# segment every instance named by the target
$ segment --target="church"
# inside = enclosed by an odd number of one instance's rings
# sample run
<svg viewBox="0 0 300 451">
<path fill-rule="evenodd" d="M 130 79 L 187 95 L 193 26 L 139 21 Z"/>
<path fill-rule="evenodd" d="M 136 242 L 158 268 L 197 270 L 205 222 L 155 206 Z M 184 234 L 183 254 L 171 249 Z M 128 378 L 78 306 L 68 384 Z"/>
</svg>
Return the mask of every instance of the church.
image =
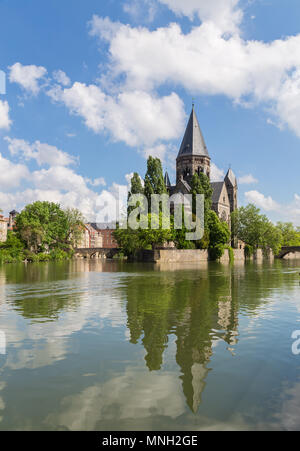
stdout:
<svg viewBox="0 0 300 451">
<path fill-rule="evenodd" d="M 192 178 L 195 173 L 200 174 L 201 172 L 205 174 L 210 178 L 211 176 L 211 161 L 199 123 L 193 106 L 192 111 L 188 123 L 182 143 L 176 161 L 176 185 L 171 185 L 170 179 L 168 173 L 165 174 L 165 184 L 170 195 L 179 194 L 191 194 L 191 184 Z M 231 169 L 229 169 L 223 181 L 215 182 L 210 182 L 213 190 L 212 201 L 212 208 L 221 220 L 226 222 L 230 225 L 231 213 L 238 208 L 237 201 L 237 193 L 238 189 L 236 177 Z"/>
</svg>

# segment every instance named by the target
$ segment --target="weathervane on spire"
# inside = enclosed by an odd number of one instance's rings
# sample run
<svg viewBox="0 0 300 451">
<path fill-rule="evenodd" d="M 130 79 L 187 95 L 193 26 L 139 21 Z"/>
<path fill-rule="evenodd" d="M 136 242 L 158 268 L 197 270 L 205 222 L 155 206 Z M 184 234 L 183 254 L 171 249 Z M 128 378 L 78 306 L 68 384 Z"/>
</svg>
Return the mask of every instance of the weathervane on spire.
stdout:
<svg viewBox="0 0 300 451">
<path fill-rule="evenodd" d="M 194 109 L 195 105 L 195 98 L 192 98 L 192 109 Z"/>
</svg>

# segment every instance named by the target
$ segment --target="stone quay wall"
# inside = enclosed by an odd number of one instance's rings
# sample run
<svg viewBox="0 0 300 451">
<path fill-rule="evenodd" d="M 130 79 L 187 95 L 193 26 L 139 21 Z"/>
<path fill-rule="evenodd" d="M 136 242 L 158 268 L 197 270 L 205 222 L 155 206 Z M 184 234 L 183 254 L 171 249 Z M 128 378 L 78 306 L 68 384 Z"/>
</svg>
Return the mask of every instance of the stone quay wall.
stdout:
<svg viewBox="0 0 300 451">
<path fill-rule="evenodd" d="M 154 262 L 165 263 L 202 262 L 206 262 L 210 260 L 209 256 L 209 252 L 206 250 L 189 250 L 167 249 L 158 249 L 154 250 L 145 250 L 138 253 L 137 261 L 153 263 Z M 234 261 L 245 261 L 244 249 L 233 249 L 234 257 Z M 271 259 L 272 257 L 272 253 L 266 257 L 260 249 L 259 249 L 252 258 L 253 260 L 257 261 L 261 261 L 266 258 Z M 223 263 L 230 263 L 230 257 L 228 249 L 225 249 L 224 255 L 221 257 L 220 262 Z"/>
</svg>

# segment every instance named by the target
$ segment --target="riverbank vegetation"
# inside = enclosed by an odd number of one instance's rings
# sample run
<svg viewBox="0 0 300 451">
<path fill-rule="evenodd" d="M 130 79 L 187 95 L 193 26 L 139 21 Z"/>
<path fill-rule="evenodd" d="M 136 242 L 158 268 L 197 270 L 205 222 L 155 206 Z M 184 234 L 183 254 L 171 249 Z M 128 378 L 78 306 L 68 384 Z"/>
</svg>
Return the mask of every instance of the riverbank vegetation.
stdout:
<svg viewBox="0 0 300 451">
<path fill-rule="evenodd" d="M 186 230 L 184 226 L 179 230 L 174 229 L 174 218 L 171 214 L 170 230 L 163 230 L 162 225 L 163 219 L 160 212 L 160 218 L 154 218 L 159 224 L 158 230 L 152 230 L 150 226 L 152 219 L 150 206 L 147 219 L 140 218 L 140 222 L 146 221 L 150 227 L 146 230 L 139 229 L 133 230 L 129 228 L 125 229 L 117 229 L 114 235 L 123 253 L 127 256 L 132 258 L 141 250 L 172 245 L 179 249 L 208 249 L 211 258 L 217 260 L 223 255 L 225 249 L 228 249 L 232 261 L 233 255 L 231 243 L 238 240 L 244 244 L 246 256 L 250 256 L 259 248 L 266 251 L 271 249 L 276 256 L 283 246 L 300 246 L 300 229 L 294 227 L 292 223 L 280 223 L 274 224 L 252 204 L 238 209 L 231 214 L 231 232 L 227 223 L 222 221 L 212 209 L 212 190 L 209 178 L 204 173 L 193 175 L 191 183 L 191 193 L 193 197 L 192 210 L 194 220 L 196 211 L 196 194 L 203 194 L 205 199 L 204 210 L 204 234 L 202 239 L 197 241 L 190 241 L 186 239 Z M 161 161 L 157 158 L 149 157 L 147 164 L 147 171 L 143 181 L 137 172 L 133 174 L 129 196 L 133 194 L 144 194 L 151 206 L 151 194 L 166 194 L 168 191 L 164 181 Z M 127 212 L 128 216 L 135 207 L 130 206 Z"/>
<path fill-rule="evenodd" d="M 129 197 L 133 194 L 144 194 L 148 200 L 149 212 L 146 219 L 140 215 L 140 224 L 145 221 L 148 223 L 148 229 L 138 228 L 137 230 L 133 230 L 129 227 L 125 229 L 118 228 L 114 234 L 118 244 L 126 256 L 132 258 L 141 250 L 171 245 L 175 246 L 178 249 L 208 249 L 211 256 L 216 259 L 220 258 L 223 254 L 226 247 L 230 246 L 231 238 L 231 234 L 227 223 L 220 221 L 216 213 L 212 211 L 212 190 L 209 179 L 205 174 L 195 174 L 192 179 L 191 186 L 191 193 L 193 197 L 192 208 L 193 221 L 196 219 L 196 194 L 204 194 L 204 234 L 201 240 L 194 241 L 190 241 L 186 239 L 187 230 L 184 226 L 179 230 L 174 227 L 174 216 L 171 214 L 170 223 L 170 228 L 166 230 L 162 227 L 163 219 L 161 212 L 159 217 L 154 217 L 151 213 L 151 194 L 167 194 L 167 188 L 164 182 L 161 161 L 157 158 L 149 157 L 147 164 L 147 170 L 143 184 L 139 174 L 134 173 L 131 182 L 131 187 L 129 193 Z M 160 226 L 155 230 L 149 226 L 154 220 Z M 128 217 L 134 207 L 130 206 L 127 213 Z"/>
<path fill-rule="evenodd" d="M 0 244 L 0 262 L 8 263 L 24 261 L 35 262 L 67 259 L 73 257 L 73 250 L 81 236 L 84 223 L 84 218 L 78 210 L 74 209 L 63 210 L 59 204 L 38 201 L 32 204 L 27 205 L 21 213 L 17 216 L 14 231 L 8 231 L 6 242 Z"/>
</svg>

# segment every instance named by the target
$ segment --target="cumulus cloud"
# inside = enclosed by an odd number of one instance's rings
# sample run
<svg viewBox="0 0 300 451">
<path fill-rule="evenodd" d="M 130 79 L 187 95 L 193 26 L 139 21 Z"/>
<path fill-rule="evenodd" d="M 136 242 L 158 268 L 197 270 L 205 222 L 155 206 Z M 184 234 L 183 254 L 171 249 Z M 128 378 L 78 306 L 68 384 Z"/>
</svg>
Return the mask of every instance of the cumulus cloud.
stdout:
<svg viewBox="0 0 300 451">
<path fill-rule="evenodd" d="M 6 213 L 14 208 L 19 211 L 23 209 L 25 205 L 37 201 L 47 201 L 59 203 L 64 208 L 78 208 L 83 214 L 87 221 L 95 221 L 103 213 L 104 207 L 110 212 L 110 220 L 120 219 L 116 211 L 122 211 L 126 206 L 128 189 L 127 184 L 121 185 L 113 184 L 106 189 L 99 192 L 95 189 L 106 185 L 105 178 L 101 177 L 91 180 L 79 174 L 68 166 L 77 161 L 71 155 L 45 143 L 36 142 L 30 145 L 27 141 L 5 137 L 11 154 L 16 159 L 28 161 L 34 158 L 41 168 L 31 172 L 27 166 L 21 162 L 14 163 L 0 154 L 0 206 Z M 18 188 L 22 181 L 24 184 L 23 189 Z"/>
<path fill-rule="evenodd" d="M 48 91 L 48 95 L 55 101 L 64 103 L 71 113 L 82 117 L 87 127 L 97 133 L 108 131 L 115 141 L 123 141 L 130 146 L 151 146 L 161 140 L 171 140 L 179 137 L 183 130 L 185 115 L 183 103 L 177 94 L 173 93 L 161 98 L 144 91 L 127 91 L 119 93 L 116 97 L 107 94 L 97 86 L 75 82 L 71 88 L 62 89 L 57 87 Z"/>
<path fill-rule="evenodd" d="M 85 179 L 86 183 L 87 183 L 92 186 L 96 187 L 101 186 L 106 186 L 106 182 L 104 178 L 102 177 L 98 178 L 97 178 L 93 180 L 92 180 L 88 178 Z"/>
<path fill-rule="evenodd" d="M 266 211 L 275 211 L 280 209 L 280 205 L 276 202 L 273 200 L 271 196 L 266 196 L 259 192 L 255 190 L 253 190 L 245 193 L 245 197 L 248 202 L 252 203 Z"/>
<path fill-rule="evenodd" d="M 40 90 L 40 81 L 44 78 L 47 73 L 47 69 L 41 66 L 29 65 L 23 65 L 19 62 L 12 65 L 14 66 L 9 67 L 10 71 L 9 76 L 9 81 L 12 83 L 16 83 L 20 85 L 23 89 L 31 94 L 36 95 Z"/>
<path fill-rule="evenodd" d="M 53 166 L 51 165 L 63 166 L 67 166 L 76 163 L 76 158 L 67 153 L 60 150 L 55 147 L 45 143 L 41 143 L 40 141 L 36 141 L 32 144 L 31 144 L 24 140 L 20 139 L 13 139 L 9 137 L 3 138 L 9 143 L 8 145 L 11 155 L 16 156 L 18 155 L 23 157 L 26 160 L 34 159 L 39 166 L 46 165 Z"/>
<path fill-rule="evenodd" d="M 249 175 L 242 176 L 238 178 L 238 183 L 242 185 L 243 184 L 253 184 L 258 183 L 258 180 L 251 174 L 247 174 Z"/>
<path fill-rule="evenodd" d="M 245 40 L 237 33 L 225 37 L 215 21 L 203 18 L 203 23 L 192 28 L 190 32 L 184 33 L 178 24 L 172 24 L 152 31 L 144 27 L 137 28 L 94 16 L 90 24 L 91 33 L 101 39 L 107 40 L 109 44 L 109 71 L 111 77 L 124 76 L 126 90 L 136 89 L 150 92 L 166 84 L 179 86 L 194 94 L 217 95 L 225 95 L 237 103 L 251 105 L 261 104 L 274 114 L 279 121 L 285 124 L 300 137 L 300 131 L 298 118 L 300 113 L 300 55 L 298 51 L 300 43 L 300 35 L 293 36 L 268 42 Z M 178 2 L 182 9 L 190 7 L 192 2 Z M 210 4 L 214 2 L 198 1 L 194 4 Z"/>
<path fill-rule="evenodd" d="M 0 99 L 0 129 L 4 129 L 8 130 L 10 127 L 12 122 L 9 115 L 9 109 L 10 111 L 9 105 L 7 101 L 1 101 Z"/>
<path fill-rule="evenodd" d="M 130 0 L 124 4 L 123 9 L 127 14 L 129 14 L 132 20 L 141 22 L 142 21 L 149 22 L 153 21 L 157 12 L 157 5 L 156 0 Z"/>
<path fill-rule="evenodd" d="M 159 0 L 159 2 L 166 5 L 177 14 L 186 16 L 193 20 L 196 14 L 202 22 L 212 22 L 219 27 L 222 32 L 230 32 L 237 31 L 238 27 L 242 20 L 243 16 L 243 12 L 238 6 L 240 0 L 171 0 Z"/>
<path fill-rule="evenodd" d="M 20 182 L 25 179 L 29 176 L 29 172 L 26 166 L 22 164 L 15 164 L 9 160 L 3 157 L 0 152 L 0 189 L 8 189 L 13 188 L 19 186 Z"/>
<path fill-rule="evenodd" d="M 61 70 L 58 70 L 53 72 L 53 76 L 54 80 L 55 80 L 60 84 L 64 86 L 67 86 L 71 84 L 71 80 L 70 79 L 66 74 L 66 73 Z"/>
<path fill-rule="evenodd" d="M 214 182 L 220 181 L 224 180 L 225 176 L 225 174 L 224 170 L 219 168 L 213 163 L 211 163 L 211 181 Z"/>
</svg>

